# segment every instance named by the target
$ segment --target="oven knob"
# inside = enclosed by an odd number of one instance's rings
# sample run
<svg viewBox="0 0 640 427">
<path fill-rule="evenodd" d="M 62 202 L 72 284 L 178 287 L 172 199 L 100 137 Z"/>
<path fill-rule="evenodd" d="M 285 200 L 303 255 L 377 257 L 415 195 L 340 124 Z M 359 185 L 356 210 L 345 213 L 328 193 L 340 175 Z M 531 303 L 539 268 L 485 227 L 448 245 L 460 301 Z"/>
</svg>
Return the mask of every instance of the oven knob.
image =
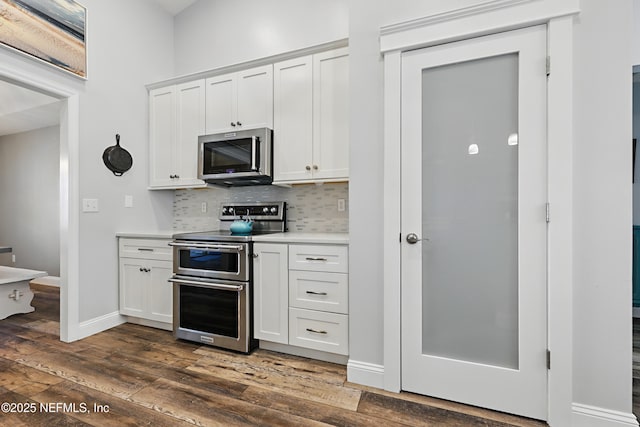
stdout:
<svg viewBox="0 0 640 427">
<path fill-rule="evenodd" d="M 228 210 L 229 213 L 232 214 L 234 213 L 234 209 L 233 207 L 229 207 Z"/>
<path fill-rule="evenodd" d="M 227 213 L 227 209 L 228 208 L 224 207 L 222 209 L 222 214 L 226 214 Z"/>
<path fill-rule="evenodd" d="M 272 214 L 276 214 L 277 212 L 277 207 L 271 207 L 270 211 L 271 211 Z"/>
<path fill-rule="evenodd" d="M 265 213 L 265 214 L 269 212 L 269 208 L 268 207 L 264 207 L 263 209 L 263 213 Z"/>
</svg>

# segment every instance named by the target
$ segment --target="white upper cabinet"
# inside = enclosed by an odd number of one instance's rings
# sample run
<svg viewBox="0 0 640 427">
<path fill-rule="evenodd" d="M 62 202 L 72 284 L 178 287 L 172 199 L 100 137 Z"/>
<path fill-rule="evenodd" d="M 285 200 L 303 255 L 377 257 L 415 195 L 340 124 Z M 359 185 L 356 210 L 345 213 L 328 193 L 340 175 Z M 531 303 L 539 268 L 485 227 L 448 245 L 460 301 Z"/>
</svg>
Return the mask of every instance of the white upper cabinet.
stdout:
<svg viewBox="0 0 640 427">
<path fill-rule="evenodd" d="M 309 179 L 311 175 L 313 130 L 312 125 L 313 102 L 312 93 L 312 56 L 307 56 L 281 62 L 274 65 L 274 180 L 279 181 L 295 181 Z"/>
<path fill-rule="evenodd" d="M 216 76 L 206 79 L 206 133 L 208 134 L 263 127 L 273 128 L 273 65 L 267 65 L 238 72 Z"/>
<path fill-rule="evenodd" d="M 202 187 L 206 184 L 197 178 L 197 162 L 198 136 L 204 134 L 205 126 L 205 90 L 204 79 L 151 90 L 149 95 L 150 107 L 150 180 L 149 187 L 155 189 L 169 189 Z"/>
<path fill-rule="evenodd" d="M 312 171 L 315 179 L 348 178 L 349 168 L 349 87 L 349 61 L 347 48 L 314 55 L 313 60 L 314 73 L 313 88 L 314 111 L 313 120 L 313 162 Z"/>
<path fill-rule="evenodd" d="M 274 181 L 278 183 L 294 183 L 344 181 L 348 180 L 348 165 L 349 161 L 348 90 L 349 71 L 348 48 L 343 48 L 276 63 L 274 67 Z"/>
</svg>

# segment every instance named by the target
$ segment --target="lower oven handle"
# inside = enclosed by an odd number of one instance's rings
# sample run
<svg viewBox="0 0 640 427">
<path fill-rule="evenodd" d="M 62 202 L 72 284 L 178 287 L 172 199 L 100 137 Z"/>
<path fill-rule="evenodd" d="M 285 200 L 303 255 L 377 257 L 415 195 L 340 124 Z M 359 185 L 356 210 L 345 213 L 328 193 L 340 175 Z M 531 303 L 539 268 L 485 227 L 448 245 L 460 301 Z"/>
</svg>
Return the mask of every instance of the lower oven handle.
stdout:
<svg viewBox="0 0 640 427">
<path fill-rule="evenodd" d="M 181 279 L 171 278 L 167 281 L 175 283 L 192 285 L 205 286 L 209 288 L 222 290 L 235 291 L 239 292 L 244 289 L 244 285 L 229 285 L 216 283 L 206 282 L 193 281 Z"/>
<path fill-rule="evenodd" d="M 241 251 L 244 249 L 244 245 L 219 245 L 196 243 L 184 243 L 170 242 L 169 245 L 170 246 L 189 248 L 203 249 L 224 250 L 232 250 Z"/>
</svg>

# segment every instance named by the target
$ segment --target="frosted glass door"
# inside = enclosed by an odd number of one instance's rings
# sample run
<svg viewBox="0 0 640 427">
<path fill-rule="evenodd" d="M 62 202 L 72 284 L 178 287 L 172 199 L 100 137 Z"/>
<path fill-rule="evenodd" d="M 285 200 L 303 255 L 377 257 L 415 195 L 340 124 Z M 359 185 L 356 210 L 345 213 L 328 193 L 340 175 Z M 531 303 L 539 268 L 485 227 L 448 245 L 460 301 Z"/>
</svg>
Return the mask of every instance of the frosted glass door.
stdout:
<svg viewBox="0 0 640 427">
<path fill-rule="evenodd" d="M 402 318 L 402 386 L 405 390 L 540 419 L 546 419 L 546 101 L 546 31 L 543 26 L 469 40 L 407 53 L 402 58 L 402 186 L 401 190 Z"/>
<path fill-rule="evenodd" d="M 423 318 L 423 353 L 512 368 L 518 368 L 518 148 L 517 141 L 518 119 L 518 54 L 504 55 L 427 69 L 422 74 L 422 235 L 429 239 L 423 246 L 422 278 Z"/>
</svg>

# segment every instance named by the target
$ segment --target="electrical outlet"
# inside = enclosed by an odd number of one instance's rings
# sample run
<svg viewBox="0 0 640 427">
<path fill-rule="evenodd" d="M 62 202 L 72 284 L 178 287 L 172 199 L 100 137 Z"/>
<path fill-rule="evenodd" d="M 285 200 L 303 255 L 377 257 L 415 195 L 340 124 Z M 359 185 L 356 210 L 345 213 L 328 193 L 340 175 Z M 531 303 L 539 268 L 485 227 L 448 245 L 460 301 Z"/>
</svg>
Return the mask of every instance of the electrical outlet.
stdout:
<svg viewBox="0 0 640 427">
<path fill-rule="evenodd" d="M 14 254 L 12 254 L 12 263 L 14 263 L 15 265 L 16 259 L 16 255 Z"/>
<path fill-rule="evenodd" d="M 337 209 L 340 213 L 341 212 L 345 211 L 345 199 L 338 199 L 337 202 Z"/>
<path fill-rule="evenodd" d="M 132 208 L 133 206 L 133 196 L 131 195 L 125 195 L 124 200 L 124 207 L 128 208 Z"/>
<path fill-rule="evenodd" d="M 206 213 L 208 208 L 207 203 L 208 202 L 202 202 L 201 205 L 201 211 L 202 213 Z"/>
<path fill-rule="evenodd" d="M 99 211 L 98 204 L 98 199 L 82 199 L 82 211 L 85 212 L 97 212 Z"/>
</svg>

